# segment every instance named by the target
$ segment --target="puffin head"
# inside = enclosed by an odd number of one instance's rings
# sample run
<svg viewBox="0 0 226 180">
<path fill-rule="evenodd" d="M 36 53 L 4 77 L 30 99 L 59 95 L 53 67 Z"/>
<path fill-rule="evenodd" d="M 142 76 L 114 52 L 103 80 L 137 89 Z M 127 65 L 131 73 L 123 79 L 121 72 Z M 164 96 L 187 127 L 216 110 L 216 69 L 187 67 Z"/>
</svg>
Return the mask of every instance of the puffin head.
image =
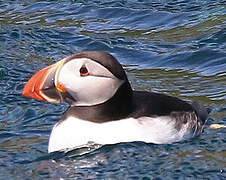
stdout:
<svg viewBox="0 0 226 180">
<path fill-rule="evenodd" d="M 80 53 L 70 56 L 61 60 L 56 63 L 49 66 L 39 71 L 32 76 L 25 85 L 23 90 L 22 95 L 34 99 L 47 101 L 53 103 L 59 103 L 64 101 L 74 106 L 91 106 L 100 104 L 105 102 L 112 98 L 118 92 L 120 88 L 126 85 L 123 91 L 128 88 L 128 94 L 131 90 L 127 77 L 122 67 L 116 59 L 111 55 L 105 52 L 89 51 L 85 51 Z"/>
</svg>

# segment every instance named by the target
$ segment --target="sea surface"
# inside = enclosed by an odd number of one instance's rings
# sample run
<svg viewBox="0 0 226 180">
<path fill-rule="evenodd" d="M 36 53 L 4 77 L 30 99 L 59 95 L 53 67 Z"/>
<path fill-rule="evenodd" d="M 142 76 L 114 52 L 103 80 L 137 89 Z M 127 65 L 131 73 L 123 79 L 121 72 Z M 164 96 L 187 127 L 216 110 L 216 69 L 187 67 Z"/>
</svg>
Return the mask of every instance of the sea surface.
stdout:
<svg viewBox="0 0 226 180">
<path fill-rule="evenodd" d="M 114 179 L 169 180 L 173 179 L 184 180 L 202 179 L 209 180 L 226 180 L 226 128 L 216 129 L 209 128 L 209 124 L 216 123 L 226 125 L 226 0 L 116 0 L 64 0 L 60 1 L 20 0 L 0 0 L 0 179 L 5 180 L 17 179 L 21 180 L 64 179 Z M 99 147 L 94 145 L 66 153 L 57 153 L 47 154 L 48 140 L 52 128 L 67 108 L 67 104 L 51 104 L 21 97 L 22 89 L 28 79 L 37 71 L 69 55 L 85 50 L 90 50 L 107 51 L 116 57 L 123 66 L 134 89 L 166 93 L 183 99 L 187 101 L 198 101 L 204 105 L 212 108 L 205 130 L 201 136 L 188 141 L 167 145 L 146 144 L 142 142 L 124 143 Z"/>
</svg>

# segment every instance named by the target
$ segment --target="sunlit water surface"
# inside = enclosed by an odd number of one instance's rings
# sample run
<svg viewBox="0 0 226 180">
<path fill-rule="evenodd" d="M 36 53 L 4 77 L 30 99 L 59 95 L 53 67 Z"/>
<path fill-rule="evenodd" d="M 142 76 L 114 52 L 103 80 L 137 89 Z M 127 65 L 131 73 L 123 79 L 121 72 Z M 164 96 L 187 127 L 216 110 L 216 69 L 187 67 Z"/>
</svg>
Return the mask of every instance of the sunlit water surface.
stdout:
<svg viewBox="0 0 226 180">
<path fill-rule="evenodd" d="M 0 122 L 0 179 L 70 179 L 156 179 L 226 179 L 226 128 L 214 130 L 207 127 L 212 123 L 226 124 L 226 2 L 222 0 L 213 0 L 140 1 L 136 0 L 126 1 L 47 1 L 31 0 L 11 1 L 1 0 L 0 5 Z M 21 94 L 22 88 L 30 76 L 38 70 L 62 58 L 83 50 L 93 50 L 108 51 L 116 57 L 124 67 L 134 89 L 162 92 L 190 101 L 196 100 L 203 104 L 213 108 L 205 131 L 201 136 L 189 141 L 168 145 L 156 145 L 139 142 L 104 146 L 99 148 L 92 146 L 74 151 L 66 154 L 62 153 L 47 154 L 47 148 L 49 135 L 53 126 L 61 117 L 67 106 L 66 104 L 56 105 L 24 98 Z"/>
</svg>

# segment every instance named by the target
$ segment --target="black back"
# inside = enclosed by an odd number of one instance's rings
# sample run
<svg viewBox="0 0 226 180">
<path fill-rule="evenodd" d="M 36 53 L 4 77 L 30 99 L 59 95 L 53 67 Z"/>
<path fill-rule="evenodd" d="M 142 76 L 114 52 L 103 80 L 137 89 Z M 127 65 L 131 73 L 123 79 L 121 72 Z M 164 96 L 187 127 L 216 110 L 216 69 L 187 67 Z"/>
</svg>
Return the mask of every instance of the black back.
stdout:
<svg viewBox="0 0 226 180">
<path fill-rule="evenodd" d="M 141 91 L 134 91 L 133 96 L 133 111 L 132 116 L 138 118 L 136 117 L 147 116 L 165 116 L 169 115 L 173 112 L 194 112 L 194 108 L 188 103 L 175 97 L 170 96 L 163 94 L 151 92 Z"/>
</svg>

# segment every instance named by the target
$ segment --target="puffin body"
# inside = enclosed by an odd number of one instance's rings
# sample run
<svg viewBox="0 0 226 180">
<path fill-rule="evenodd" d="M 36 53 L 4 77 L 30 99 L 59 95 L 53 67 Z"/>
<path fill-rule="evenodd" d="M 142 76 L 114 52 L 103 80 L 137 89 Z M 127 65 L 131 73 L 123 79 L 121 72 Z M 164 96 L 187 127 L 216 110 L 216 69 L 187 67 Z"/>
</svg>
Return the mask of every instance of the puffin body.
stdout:
<svg viewBox="0 0 226 180">
<path fill-rule="evenodd" d="M 123 68 L 113 56 L 105 52 L 89 51 L 84 51 L 61 60 L 56 63 L 41 70 L 32 76 L 26 84 L 21 95 L 40 100 L 42 100 L 54 103 L 66 102 L 71 105 L 63 115 L 61 120 L 54 126 L 50 136 L 48 152 L 51 152 L 75 148 L 86 144 L 92 142 L 99 144 L 113 144 L 123 142 L 143 141 L 149 143 L 164 144 L 176 142 L 191 138 L 198 135 L 202 132 L 205 122 L 208 117 L 208 113 L 206 108 L 196 102 L 190 104 L 180 99 L 163 94 L 143 91 L 134 91 L 131 87 Z"/>
</svg>

